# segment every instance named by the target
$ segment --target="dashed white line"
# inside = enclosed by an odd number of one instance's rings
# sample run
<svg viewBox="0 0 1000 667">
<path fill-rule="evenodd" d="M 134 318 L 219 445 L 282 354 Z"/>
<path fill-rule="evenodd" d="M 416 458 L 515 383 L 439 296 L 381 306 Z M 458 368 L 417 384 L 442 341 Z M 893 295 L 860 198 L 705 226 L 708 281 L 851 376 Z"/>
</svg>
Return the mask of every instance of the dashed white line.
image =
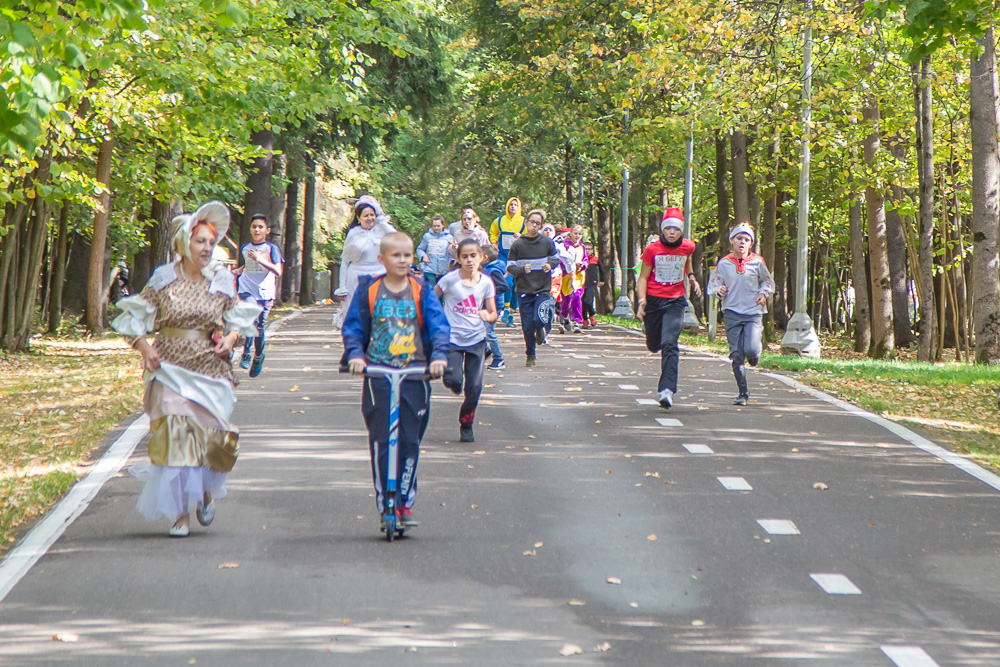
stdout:
<svg viewBox="0 0 1000 667">
<path fill-rule="evenodd" d="M 712 449 L 707 445 L 703 444 L 684 444 L 682 445 L 690 454 L 710 454 L 714 453 Z"/>
<path fill-rule="evenodd" d="M 591 363 L 586 365 L 589 367 L 592 368 L 606 368 L 605 364 Z"/>
<path fill-rule="evenodd" d="M 826 593 L 833 595 L 861 595 L 861 590 L 848 579 L 845 575 L 834 573 L 813 573 L 809 575 Z"/>
<path fill-rule="evenodd" d="M 658 401 L 654 399 L 646 398 L 637 398 L 636 401 L 639 405 L 643 405 L 654 406 L 659 405 Z"/>
<path fill-rule="evenodd" d="M 639 386 L 632 384 L 619 384 L 618 386 L 621 390 L 628 391 L 637 391 Z"/>
<path fill-rule="evenodd" d="M 883 653 L 898 667 L 939 667 L 938 663 L 933 660 L 923 649 L 917 646 L 893 646 L 885 645 L 880 647 Z"/>
<path fill-rule="evenodd" d="M 789 520 L 777 519 L 758 519 L 757 522 L 766 532 L 772 535 L 796 535 L 801 534 L 799 530 L 793 522 Z"/>
<path fill-rule="evenodd" d="M 739 491 L 749 491 L 753 490 L 751 485 L 743 477 L 733 476 L 722 476 L 716 478 L 724 488 L 728 490 Z"/>
<path fill-rule="evenodd" d="M 579 359 L 583 360 L 590 359 L 591 357 L 587 355 L 578 354 L 574 354 L 570 356 L 575 359 Z"/>
<path fill-rule="evenodd" d="M 607 377 L 622 377 L 622 374 L 619 372 L 609 371 L 605 371 L 601 374 Z"/>
<path fill-rule="evenodd" d="M 678 419 L 674 418 L 664 418 L 656 418 L 657 423 L 665 427 L 679 427 L 683 426 L 682 422 Z"/>
</svg>

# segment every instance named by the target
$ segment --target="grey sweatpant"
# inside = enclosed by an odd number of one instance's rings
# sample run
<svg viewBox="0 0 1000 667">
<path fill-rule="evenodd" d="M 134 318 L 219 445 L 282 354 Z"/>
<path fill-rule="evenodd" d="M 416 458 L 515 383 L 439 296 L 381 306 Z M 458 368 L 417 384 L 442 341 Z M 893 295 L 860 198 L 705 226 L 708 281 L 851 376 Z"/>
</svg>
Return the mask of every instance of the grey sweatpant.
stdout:
<svg viewBox="0 0 1000 667">
<path fill-rule="evenodd" d="M 749 396 L 744 362 L 748 361 L 752 366 L 756 365 L 762 350 L 762 314 L 744 315 L 731 310 L 725 310 L 725 318 L 726 334 L 730 349 L 730 357 L 736 382 L 741 396 Z"/>
</svg>

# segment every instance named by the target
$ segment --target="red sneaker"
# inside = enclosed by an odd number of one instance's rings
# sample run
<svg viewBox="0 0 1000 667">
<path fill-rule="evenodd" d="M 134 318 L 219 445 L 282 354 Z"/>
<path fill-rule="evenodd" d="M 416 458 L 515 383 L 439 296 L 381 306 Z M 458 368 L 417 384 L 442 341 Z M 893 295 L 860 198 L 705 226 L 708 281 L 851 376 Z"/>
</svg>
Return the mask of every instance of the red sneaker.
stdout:
<svg viewBox="0 0 1000 667">
<path fill-rule="evenodd" d="M 419 522 L 413 514 L 410 508 L 401 507 L 397 510 L 397 514 L 401 526 L 409 528 L 418 526 Z"/>
<path fill-rule="evenodd" d="M 596 327 L 597 324 L 596 317 L 592 316 L 590 318 L 590 324 L 592 327 Z"/>
</svg>

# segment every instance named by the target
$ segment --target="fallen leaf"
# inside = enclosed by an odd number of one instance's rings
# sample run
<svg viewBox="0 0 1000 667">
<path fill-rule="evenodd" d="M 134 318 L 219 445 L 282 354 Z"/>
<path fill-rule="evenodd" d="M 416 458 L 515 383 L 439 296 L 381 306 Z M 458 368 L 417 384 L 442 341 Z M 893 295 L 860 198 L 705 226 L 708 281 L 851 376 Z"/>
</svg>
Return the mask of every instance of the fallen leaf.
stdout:
<svg viewBox="0 0 1000 667">
<path fill-rule="evenodd" d="M 566 390 L 564 391 L 571 392 L 578 392 L 582 391 L 582 387 L 568 387 L 564 389 Z"/>
<path fill-rule="evenodd" d="M 470 505 L 471 509 L 478 509 L 479 507 L 480 506 L 476 504 L 472 504 Z"/>
<path fill-rule="evenodd" d="M 594 647 L 594 652 L 608 652 L 611 648 L 611 644 L 606 641 L 599 645 Z"/>
<path fill-rule="evenodd" d="M 817 490 L 821 490 L 821 491 L 829 489 L 828 485 L 822 482 L 817 482 L 813 484 L 813 488 Z"/>
<path fill-rule="evenodd" d="M 657 540 L 657 536 L 654 534 L 649 534 L 646 539 L 650 541 L 655 541 Z"/>
<path fill-rule="evenodd" d="M 609 577 L 606 579 L 606 583 L 616 585 L 621 585 L 622 582 L 621 582 L 620 578 L 616 577 Z"/>
<path fill-rule="evenodd" d="M 576 599 L 572 599 L 567 603 L 571 606 L 586 606 L 587 602 L 585 601 L 580 600 Z"/>
<path fill-rule="evenodd" d="M 234 569 L 240 567 L 239 563 L 229 562 L 231 563 L 223 563 L 219 564 L 218 569 Z"/>
<path fill-rule="evenodd" d="M 530 451 L 530 448 L 528 447 L 523 447 L 522 450 L 525 451 Z"/>
<path fill-rule="evenodd" d="M 474 452 L 474 455 L 485 455 L 486 452 L 483 450 L 478 450 Z"/>
<path fill-rule="evenodd" d="M 647 477 L 660 478 L 660 474 L 657 472 L 645 472 L 643 477 Z"/>
<path fill-rule="evenodd" d="M 638 608 L 639 606 L 637 602 L 630 602 L 630 607 L 634 608 Z"/>
<path fill-rule="evenodd" d="M 705 624 L 704 620 L 696 619 L 691 621 L 691 625 L 697 627 L 704 626 Z"/>
<path fill-rule="evenodd" d="M 567 656 L 583 654 L 583 650 L 579 646 L 570 644 L 565 644 L 560 651 L 560 654 L 565 657 Z"/>
<path fill-rule="evenodd" d="M 534 550 L 526 550 L 521 554 L 524 556 L 534 556 L 538 553 Z"/>
<path fill-rule="evenodd" d="M 544 543 L 540 541 L 541 542 L 537 542 L 532 545 L 536 548 L 540 548 L 544 546 Z"/>
<path fill-rule="evenodd" d="M 69 643 L 77 642 L 79 640 L 79 636 L 75 634 L 69 633 L 60 633 L 52 636 L 52 641 L 59 641 Z"/>
<path fill-rule="evenodd" d="M 299 391 L 299 389 L 298 385 L 294 385 L 287 391 L 291 392 L 295 392 Z"/>
<path fill-rule="evenodd" d="M 305 396 L 301 398 L 304 401 L 308 401 L 312 400 L 309 398 L 311 397 Z"/>
</svg>

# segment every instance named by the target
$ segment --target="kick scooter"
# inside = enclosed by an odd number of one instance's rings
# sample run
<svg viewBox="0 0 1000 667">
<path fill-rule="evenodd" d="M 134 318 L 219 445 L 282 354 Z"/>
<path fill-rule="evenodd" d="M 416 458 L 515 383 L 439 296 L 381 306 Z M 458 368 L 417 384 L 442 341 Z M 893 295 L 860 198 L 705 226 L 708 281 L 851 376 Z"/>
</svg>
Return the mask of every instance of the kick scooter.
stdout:
<svg viewBox="0 0 1000 667">
<path fill-rule="evenodd" d="M 399 369 L 385 366 L 367 365 L 364 372 L 369 377 L 384 377 L 390 382 L 390 405 L 386 483 L 386 491 L 383 505 L 382 526 L 381 530 L 385 533 L 387 541 L 392 542 L 396 534 L 402 536 L 405 529 L 400 523 L 396 512 L 397 508 L 396 495 L 398 488 L 398 435 L 400 400 L 400 388 L 404 380 L 425 380 L 430 377 L 425 367 L 419 366 Z M 378 464 L 376 451 L 374 465 Z"/>
</svg>

